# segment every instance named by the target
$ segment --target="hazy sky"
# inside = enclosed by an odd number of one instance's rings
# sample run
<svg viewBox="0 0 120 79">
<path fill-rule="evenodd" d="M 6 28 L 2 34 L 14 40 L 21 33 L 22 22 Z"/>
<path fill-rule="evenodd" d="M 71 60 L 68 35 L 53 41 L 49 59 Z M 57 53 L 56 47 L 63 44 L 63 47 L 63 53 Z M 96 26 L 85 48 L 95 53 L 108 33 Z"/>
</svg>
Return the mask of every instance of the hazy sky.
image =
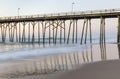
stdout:
<svg viewBox="0 0 120 79">
<path fill-rule="evenodd" d="M 20 15 L 27 15 L 36 14 L 51 13 L 63 12 L 67 12 L 71 11 L 72 7 L 72 2 L 76 3 L 74 5 L 74 11 L 79 11 L 92 10 L 107 9 L 116 8 L 120 8 L 120 0 L 114 0 L 116 1 L 112 0 L 0 0 L 0 16 L 14 16 L 18 15 L 18 8 L 20 8 Z"/>
</svg>

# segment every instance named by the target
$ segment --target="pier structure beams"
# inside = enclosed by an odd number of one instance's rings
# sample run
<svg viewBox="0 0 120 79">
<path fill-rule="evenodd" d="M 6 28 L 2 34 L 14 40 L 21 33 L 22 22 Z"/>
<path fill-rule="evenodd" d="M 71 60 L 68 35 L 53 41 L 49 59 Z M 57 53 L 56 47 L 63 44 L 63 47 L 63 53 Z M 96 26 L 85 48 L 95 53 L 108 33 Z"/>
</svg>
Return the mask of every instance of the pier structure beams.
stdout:
<svg viewBox="0 0 120 79">
<path fill-rule="evenodd" d="M 12 42 L 29 43 L 35 43 L 44 44 L 46 43 L 51 44 L 55 44 L 59 43 L 60 44 L 64 43 L 68 44 L 70 43 L 74 44 L 79 42 L 78 39 L 78 35 L 81 36 L 80 40 L 80 44 L 86 44 L 88 39 L 89 39 L 89 42 L 92 43 L 92 34 L 91 19 L 93 18 L 87 18 L 85 17 L 84 19 L 82 31 L 81 30 L 82 34 L 81 35 L 79 34 L 80 32 L 78 31 L 80 27 L 78 27 L 79 21 L 81 19 L 75 19 L 73 18 L 68 20 L 64 19 L 49 20 L 35 21 L 27 21 L 29 22 L 24 21 L 20 22 L 0 23 L 0 27 L 2 42 L 6 42 L 6 36 L 9 40 L 7 41 Z M 100 43 L 105 43 L 105 17 L 101 17 L 100 24 Z M 119 24 L 118 31 L 118 43 L 120 40 L 120 18 L 119 16 L 118 26 Z"/>
<path fill-rule="evenodd" d="M 62 41 L 62 38 L 64 38 L 64 41 L 65 43 L 65 21 L 61 20 L 56 20 L 51 23 L 52 27 L 52 32 L 53 30 L 52 34 L 53 32 L 53 38 L 52 36 L 53 42 L 55 44 L 59 42 L 61 45 Z M 64 37 L 63 36 L 63 29 L 64 31 Z M 59 36 L 59 37 L 58 38 L 58 36 Z M 58 42 L 58 40 L 59 40 L 59 41 Z"/>
<path fill-rule="evenodd" d="M 5 41 L 10 42 L 14 42 L 15 36 L 16 33 L 16 42 L 18 42 L 18 38 L 17 34 L 18 36 L 17 31 L 17 23 L 16 22 L 14 23 L 1 23 L 0 26 L 1 30 L 2 42 L 7 42 Z M 8 40 L 6 40 L 7 37 Z M 7 34 L 7 32 L 8 32 L 8 33 Z"/>
<path fill-rule="evenodd" d="M 2 42 L 6 42 L 6 35 L 8 35 L 9 42 L 13 42 L 26 43 L 33 43 L 38 42 L 39 44 L 41 43 L 45 44 L 46 43 L 50 43 L 48 44 L 54 43 L 52 44 L 61 43 L 59 44 L 65 43 L 69 44 L 70 43 L 77 43 L 78 41 L 78 19 L 73 19 L 69 20 L 52 20 L 36 21 L 30 21 L 28 22 L 24 21 L 20 22 L 0 23 L 0 27 Z"/>
<path fill-rule="evenodd" d="M 77 25 L 78 19 L 73 19 L 71 20 L 70 21 L 69 25 L 68 29 L 69 27 L 68 32 L 67 43 L 68 45 L 70 41 L 70 37 L 71 31 L 72 29 L 72 38 L 71 36 L 72 40 L 72 43 L 77 43 L 78 36 L 77 38 L 78 34 L 78 25 L 77 27 L 78 23 Z"/>
<path fill-rule="evenodd" d="M 91 19 L 86 19 L 85 17 L 82 30 L 81 40 L 80 44 L 84 44 L 82 43 L 86 44 L 87 42 L 88 30 L 89 29 L 90 39 L 90 43 L 92 43 L 92 36 L 91 23 Z M 84 43 L 83 41 L 84 39 Z M 88 28 L 88 27 L 89 27 L 90 28 Z"/>
</svg>

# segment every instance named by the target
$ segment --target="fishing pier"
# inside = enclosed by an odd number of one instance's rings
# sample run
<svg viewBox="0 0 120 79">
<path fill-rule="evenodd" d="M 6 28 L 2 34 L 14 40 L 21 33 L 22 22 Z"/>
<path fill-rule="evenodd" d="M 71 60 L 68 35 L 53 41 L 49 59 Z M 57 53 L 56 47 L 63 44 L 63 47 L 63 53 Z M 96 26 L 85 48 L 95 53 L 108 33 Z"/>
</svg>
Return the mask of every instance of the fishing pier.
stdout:
<svg viewBox="0 0 120 79">
<path fill-rule="evenodd" d="M 4 17 L 0 17 L 0 36 L 1 40 L 0 42 L 6 42 L 6 40 L 9 42 L 27 43 L 34 43 L 36 42 L 41 44 L 45 44 L 46 42 L 50 44 L 52 43 L 55 44 L 59 42 L 60 44 L 65 43 L 69 44 L 71 41 L 71 43 L 75 43 L 86 44 L 87 39 L 88 35 L 90 39 L 89 40 L 91 44 L 92 42 L 92 35 L 91 20 L 94 19 L 100 19 L 100 40 L 99 38 L 100 43 L 105 43 L 105 19 L 108 18 L 118 18 L 118 28 L 117 41 L 119 44 L 120 40 L 120 9 L 108 9 L 103 10 L 87 11 L 75 12 L 57 13 L 53 14 L 33 15 L 22 16 Z M 84 26 L 80 26 L 78 23 L 79 20 L 84 20 L 83 25 Z M 78 33 L 78 27 L 82 28 L 81 34 Z M 78 39 L 78 34 L 81 37 L 79 38 Z M 89 31 L 89 36 L 88 34 Z"/>
</svg>

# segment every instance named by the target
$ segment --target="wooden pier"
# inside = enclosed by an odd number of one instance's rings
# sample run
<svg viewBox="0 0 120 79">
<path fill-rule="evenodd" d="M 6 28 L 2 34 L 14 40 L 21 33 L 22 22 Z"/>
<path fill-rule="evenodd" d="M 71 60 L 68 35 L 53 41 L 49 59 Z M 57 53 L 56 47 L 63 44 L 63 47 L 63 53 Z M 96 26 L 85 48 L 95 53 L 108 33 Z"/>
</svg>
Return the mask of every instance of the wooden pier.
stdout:
<svg viewBox="0 0 120 79">
<path fill-rule="evenodd" d="M 118 18 L 118 32 L 117 41 L 119 44 L 120 40 L 120 9 L 108 9 L 110 10 L 104 9 L 106 10 L 100 10 L 80 12 L 70 12 L 64 13 L 48 14 L 38 15 L 22 16 L 4 17 L 0 17 L 0 34 L 1 42 L 3 42 L 3 43 L 7 41 L 10 42 L 29 43 L 36 43 L 43 44 L 47 43 L 52 44 L 50 43 L 55 44 L 59 42 L 60 44 L 64 43 L 68 44 L 71 43 L 75 44 L 74 43 L 86 44 L 86 43 L 88 36 L 88 31 L 89 33 L 89 40 L 91 44 L 92 42 L 92 35 L 91 20 L 94 19 L 100 19 L 100 43 L 105 43 L 105 19 L 108 18 Z M 83 25 L 84 26 L 79 26 L 78 23 L 79 20 L 84 20 Z M 81 34 L 82 35 L 78 34 L 78 27 L 81 27 L 82 29 Z M 78 40 L 78 35 L 80 35 L 80 40 Z M 70 24 L 69 25 L 69 26 L 66 25 Z"/>
</svg>

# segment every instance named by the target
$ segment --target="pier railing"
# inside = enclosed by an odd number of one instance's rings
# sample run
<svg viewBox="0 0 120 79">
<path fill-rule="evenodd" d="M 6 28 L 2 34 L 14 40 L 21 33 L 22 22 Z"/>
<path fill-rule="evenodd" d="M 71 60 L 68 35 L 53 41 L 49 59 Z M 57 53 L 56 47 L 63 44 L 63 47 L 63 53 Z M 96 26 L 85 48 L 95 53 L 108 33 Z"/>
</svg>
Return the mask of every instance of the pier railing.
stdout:
<svg viewBox="0 0 120 79">
<path fill-rule="evenodd" d="M 32 18 L 39 18 L 48 17 L 61 16 L 67 16 L 76 15 L 80 15 L 93 14 L 97 14 L 110 13 L 120 12 L 120 9 L 106 9 L 102 10 L 98 10 L 90 11 L 91 10 L 87 11 L 83 11 L 73 12 L 68 12 L 58 13 L 44 14 L 30 15 L 16 16 L 4 17 L 0 17 L 0 20 L 3 20 L 8 19 L 6 20 L 11 19 L 19 19 Z"/>
</svg>

